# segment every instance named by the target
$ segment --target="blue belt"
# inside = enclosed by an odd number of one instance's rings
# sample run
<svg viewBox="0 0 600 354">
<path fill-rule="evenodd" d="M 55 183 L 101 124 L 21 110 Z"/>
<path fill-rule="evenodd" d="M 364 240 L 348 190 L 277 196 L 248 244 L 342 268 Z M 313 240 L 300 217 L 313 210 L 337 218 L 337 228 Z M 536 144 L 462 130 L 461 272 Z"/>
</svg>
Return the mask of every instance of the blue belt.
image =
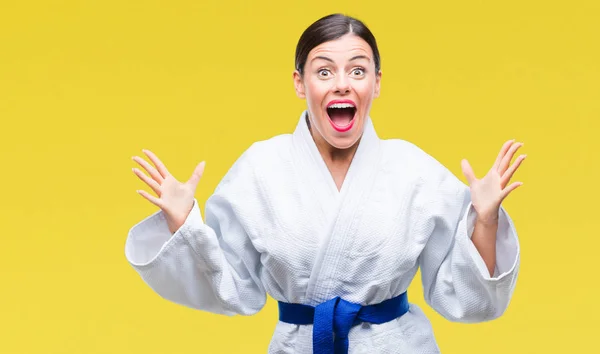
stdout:
<svg viewBox="0 0 600 354">
<path fill-rule="evenodd" d="M 279 302 L 279 321 L 287 323 L 301 325 L 313 324 L 313 354 L 348 354 L 348 335 L 350 328 L 362 322 L 377 324 L 388 322 L 405 314 L 409 309 L 409 305 L 406 292 L 396 297 L 377 304 L 367 306 L 351 303 L 337 297 L 313 307 L 308 305 Z"/>
</svg>

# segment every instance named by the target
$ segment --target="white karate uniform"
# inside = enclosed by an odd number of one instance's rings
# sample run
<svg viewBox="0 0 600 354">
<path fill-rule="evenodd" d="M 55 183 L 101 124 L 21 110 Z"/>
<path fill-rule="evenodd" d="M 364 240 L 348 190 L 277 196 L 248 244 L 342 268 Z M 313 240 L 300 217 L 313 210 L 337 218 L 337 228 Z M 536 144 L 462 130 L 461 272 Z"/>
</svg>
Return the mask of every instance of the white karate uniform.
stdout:
<svg viewBox="0 0 600 354">
<path fill-rule="evenodd" d="M 235 162 L 207 202 L 203 220 L 196 202 L 184 225 L 172 236 L 161 210 L 132 226 L 125 243 L 126 258 L 149 286 L 163 298 L 195 309 L 228 315 L 257 313 L 265 304 L 267 293 L 276 300 L 315 306 L 337 296 L 347 301 L 365 305 L 376 304 L 405 292 L 420 266 L 426 303 L 450 321 L 477 322 L 495 319 L 506 310 L 514 290 L 519 266 L 519 245 L 515 228 L 504 208 L 500 210 L 497 238 L 497 261 L 495 275 L 491 278 L 484 262 L 470 239 L 474 226 L 475 212 L 470 202 L 470 189 L 437 161 L 413 144 L 399 139 L 382 140 L 377 136 L 370 118 L 365 122 L 365 130 L 340 192 L 309 133 L 304 111 L 293 134 L 284 134 L 254 144 Z M 349 353 L 439 353 L 429 320 L 418 306 L 411 304 L 409 312 L 394 320 L 383 324 L 361 324 L 352 328 L 349 334 Z M 278 322 L 268 349 L 269 353 L 312 353 L 312 325 L 300 325 Z"/>
</svg>

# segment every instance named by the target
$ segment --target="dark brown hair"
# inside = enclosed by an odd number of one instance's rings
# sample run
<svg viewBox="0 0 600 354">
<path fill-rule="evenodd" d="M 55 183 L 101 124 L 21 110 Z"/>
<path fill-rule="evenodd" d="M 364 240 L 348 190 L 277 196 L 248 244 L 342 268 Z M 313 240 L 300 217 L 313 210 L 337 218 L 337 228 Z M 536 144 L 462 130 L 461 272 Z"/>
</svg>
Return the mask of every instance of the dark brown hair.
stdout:
<svg viewBox="0 0 600 354">
<path fill-rule="evenodd" d="M 372 33 L 364 23 L 357 19 L 341 14 L 333 14 L 323 17 L 312 24 L 305 30 L 300 38 L 296 48 L 295 63 L 295 67 L 302 76 L 303 71 L 309 52 L 317 46 L 325 42 L 337 39 L 349 33 L 353 33 L 367 42 L 373 51 L 376 72 L 380 71 L 380 57 L 376 41 Z"/>
</svg>

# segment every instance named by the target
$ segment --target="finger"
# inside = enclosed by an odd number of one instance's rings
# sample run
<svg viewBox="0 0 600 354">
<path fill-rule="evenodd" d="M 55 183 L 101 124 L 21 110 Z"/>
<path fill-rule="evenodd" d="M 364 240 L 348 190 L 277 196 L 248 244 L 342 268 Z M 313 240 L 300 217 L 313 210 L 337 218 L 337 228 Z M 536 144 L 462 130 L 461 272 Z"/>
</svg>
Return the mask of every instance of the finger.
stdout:
<svg viewBox="0 0 600 354">
<path fill-rule="evenodd" d="M 156 169 L 143 159 L 137 156 L 132 157 L 132 159 L 142 166 L 155 181 L 162 185 L 163 179 Z"/>
<path fill-rule="evenodd" d="M 159 197 L 161 196 L 160 187 L 160 186 L 157 182 L 150 178 L 138 169 L 136 168 L 132 168 L 133 172 L 155 192 Z"/>
<path fill-rule="evenodd" d="M 494 171 L 495 170 L 498 170 L 498 167 L 500 164 L 507 151 L 509 150 L 510 146 L 514 143 L 515 139 L 512 139 L 504 143 L 499 153 L 493 166 Z"/>
<path fill-rule="evenodd" d="M 155 154 L 148 150 L 144 149 L 142 150 L 154 164 L 159 172 L 163 178 L 165 178 L 170 175 L 166 167 L 162 162 Z"/>
<path fill-rule="evenodd" d="M 187 183 L 192 186 L 196 187 L 202 176 L 204 172 L 205 166 L 205 161 L 203 161 L 196 167 L 191 177 L 188 181 Z"/>
<path fill-rule="evenodd" d="M 463 159 L 461 162 L 462 171 L 466 178 L 469 185 L 471 185 L 476 179 L 475 175 L 470 165 L 466 159 Z"/>
<path fill-rule="evenodd" d="M 503 190 L 502 197 L 502 199 L 506 198 L 510 193 L 523 184 L 522 182 L 515 182 L 513 183 Z"/>
<path fill-rule="evenodd" d="M 523 143 L 516 143 L 511 146 L 509 150 L 503 158 L 499 166 L 498 167 L 498 174 L 503 175 L 506 171 L 509 165 L 513 158 L 516 151 L 522 146 L 523 146 Z"/>
<path fill-rule="evenodd" d="M 501 187 L 504 188 L 508 183 L 522 162 L 526 157 L 528 155 L 520 155 L 517 159 L 502 176 L 501 179 Z"/>
<path fill-rule="evenodd" d="M 163 209 L 162 205 L 162 201 L 160 199 L 153 196 L 143 190 L 137 190 L 136 192 L 146 199 L 150 201 L 153 204 L 162 209 Z"/>
</svg>

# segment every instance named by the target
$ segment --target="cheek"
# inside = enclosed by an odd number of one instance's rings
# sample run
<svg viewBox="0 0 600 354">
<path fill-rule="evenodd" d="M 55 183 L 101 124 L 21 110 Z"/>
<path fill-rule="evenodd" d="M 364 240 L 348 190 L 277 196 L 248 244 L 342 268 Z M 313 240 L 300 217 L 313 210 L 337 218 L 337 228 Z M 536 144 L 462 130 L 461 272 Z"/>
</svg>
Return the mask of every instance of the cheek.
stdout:
<svg viewBox="0 0 600 354">
<path fill-rule="evenodd" d="M 365 80 L 357 83 L 354 87 L 354 89 L 358 96 L 363 100 L 368 100 L 374 96 L 375 92 L 375 82 L 370 80 Z M 363 102 L 366 103 L 368 102 Z"/>
<path fill-rule="evenodd" d="M 307 98 L 310 102 L 315 104 L 320 105 L 322 101 L 328 93 L 328 84 L 322 81 L 320 82 L 311 82 L 307 83 L 306 88 L 306 94 Z"/>
</svg>

